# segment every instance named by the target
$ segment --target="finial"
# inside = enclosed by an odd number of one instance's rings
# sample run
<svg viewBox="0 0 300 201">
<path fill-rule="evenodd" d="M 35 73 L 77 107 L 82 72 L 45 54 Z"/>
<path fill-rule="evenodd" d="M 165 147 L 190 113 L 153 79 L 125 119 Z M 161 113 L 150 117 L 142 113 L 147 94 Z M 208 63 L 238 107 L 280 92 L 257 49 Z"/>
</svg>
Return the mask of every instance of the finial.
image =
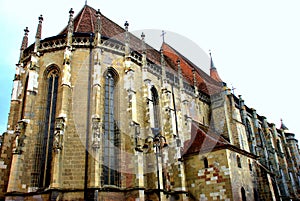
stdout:
<svg viewBox="0 0 300 201">
<path fill-rule="evenodd" d="M 99 8 L 96 12 L 97 16 L 99 15 L 100 17 L 101 13 Z"/>
<path fill-rule="evenodd" d="M 163 29 L 162 32 L 161 36 L 163 40 L 163 44 L 165 41 L 165 37 L 166 33 Z"/>
<path fill-rule="evenodd" d="M 178 73 L 181 74 L 182 73 L 181 66 L 181 60 L 178 58 L 176 62 L 177 62 L 178 69 Z"/>
<path fill-rule="evenodd" d="M 143 33 L 142 31 L 141 37 L 144 42 L 145 36 L 144 31 Z"/>
<path fill-rule="evenodd" d="M 192 70 L 193 78 L 194 85 L 195 87 L 197 82 L 196 77 L 196 70 L 194 67 Z"/>
<path fill-rule="evenodd" d="M 177 61 L 176 61 L 178 66 L 180 66 L 180 63 L 181 61 L 178 57 Z"/>
<path fill-rule="evenodd" d="M 211 69 L 215 69 L 216 67 L 214 65 L 212 57 L 211 51 L 209 48 L 210 62 L 210 67 Z"/>
<path fill-rule="evenodd" d="M 101 18 L 100 20 L 101 14 L 100 10 L 99 8 L 96 12 L 96 18 L 97 16 L 95 31 L 97 33 L 101 33 Z"/>
<path fill-rule="evenodd" d="M 24 30 L 25 34 L 23 35 L 28 36 L 29 30 L 27 26 Z"/>
<path fill-rule="evenodd" d="M 231 88 L 232 94 L 235 94 L 235 89 L 236 89 L 231 83 Z"/>
<path fill-rule="evenodd" d="M 69 12 L 71 18 L 72 17 L 73 17 L 74 12 L 72 7 Z"/>
<path fill-rule="evenodd" d="M 24 35 L 21 46 L 21 50 L 25 50 L 27 48 L 28 44 L 28 35 L 29 31 L 27 26 L 24 30 Z"/>
<path fill-rule="evenodd" d="M 38 19 L 39 19 L 39 23 L 42 23 L 43 19 L 43 18 L 42 14 L 41 14 Z"/>
<path fill-rule="evenodd" d="M 42 25 L 43 20 L 43 16 L 41 14 L 38 19 L 39 21 L 38 27 L 37 28 L 36 37 L 37 39 L 41 39 Z"/>
<path fill-rule="evenodd" d="M 74 12 L 72 7 L 69 12 L 70 16 L 69 14 L 69 19 L 67 29 L 68 30 L 67 37 L 67 47 L 70 47 L 72 43 L 72 37 L 74 30 L 73 16 Z"/>
<path fill-rule="evenodd" d="M 87 5 L 87 0 L 85 0 L 85 5 Z"/>
<path fill-rule="evenodd" d="M 124 25 L 125 26 L 125 30 L 128 31 L 129 24 L 127 20 Z"/>
<path fill-rule="evenodd" d="M 142 43 L 142 53 L 145 54 L 146 52 L 146 48 L 145 39 L 145 35 L 143 31 L 141 35 Z"/>
</svg>

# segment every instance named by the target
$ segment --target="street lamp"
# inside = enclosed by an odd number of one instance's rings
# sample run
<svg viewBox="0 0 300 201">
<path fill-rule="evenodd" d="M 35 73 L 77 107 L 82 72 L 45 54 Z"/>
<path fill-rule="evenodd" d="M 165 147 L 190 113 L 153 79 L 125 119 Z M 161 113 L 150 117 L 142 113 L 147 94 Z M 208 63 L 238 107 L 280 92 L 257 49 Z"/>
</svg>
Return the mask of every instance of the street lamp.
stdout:
<svg viewBox="0 0 300 201">
<path fill-rule="evenodd" d="M 149 136 L 145 139 L 145 143 L 143 146 L 143 152 L 146 153 L 149 149 L 149 144 L 151 144 L 151 139 L 153 142 L 153 146 L 155 149 L 156 163 L 157 175 L 158 191 L 158 195 L 159 201 L 161 201 L 160 190 L 160 184 L 159 163 L 158 159 L 162 149 L 168 147 L 168 145 L 165 137 L 161 135 L 158 129 L 152 128 L 152 133 L 153 131 L 154 136 Z"/>
</svg>

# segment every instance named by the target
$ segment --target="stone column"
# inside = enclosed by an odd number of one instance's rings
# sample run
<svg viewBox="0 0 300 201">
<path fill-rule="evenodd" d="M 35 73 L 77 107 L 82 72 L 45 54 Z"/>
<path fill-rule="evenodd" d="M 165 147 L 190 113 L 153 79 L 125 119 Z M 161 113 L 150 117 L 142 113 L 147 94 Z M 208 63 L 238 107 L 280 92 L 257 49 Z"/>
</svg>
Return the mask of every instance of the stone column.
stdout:
<svg viewBox="0 0 300 201">
<path fill-rule="evenodd" d="M 25 133 L 27 124 L 27 122 L 20 120 L 17 124 L 15 131 L 15 138 L 13 148 L 13 154 L 11 166 L 9 182 L 8 183 L 7 192 L 21 192 L 25 190 L 23 189 L 22 191 L 22 179 L 23 173 L 25 170 L 23 169 L 23 165 L 24 155 L 22 155 L 23 151 L 23 148 L 25 144 L 24 141 L 26 137 Z"/>
<path fill-rule="evenodd" d="M 51 188 L 61 188 L 62 183 L 61 178 L 62 158 L 62 152 L 61 154 L 63 147 L 63 138 L 65 130 L 65 118 L 63 117 L 58 117 L 57 119 L 56 117 L 55 128 L 54 138 L 53 147 L 53 158 L 52 165 L 53 170 L 52 179 Z"/>
<path fill-rule="evenodd" d="M 62 151 L 64 143 L 64 136 L 68 123 L 68 116 L 70 108 L 71 88 L 71 72 L 72 50 L 72 45 L 73 23 L 73 17 L 74 11 L 71 9 L 69 13 L 68 31 L 66 41 L 67 39 L 67 45 L 66 45 L 63 57 L 64 57 L 62 70 L 61 95 L 61 102 L 61 106 L 59 109 L 58 116 L 56 119 L 56 125 L 55 129 L 53 145 L 52 168 L 52 172 L 53 172 L 51 180 L 50 187 L 56 189 L 61 188 L 62 184 L 61 178 L 62 170 Z"/>
</svg>

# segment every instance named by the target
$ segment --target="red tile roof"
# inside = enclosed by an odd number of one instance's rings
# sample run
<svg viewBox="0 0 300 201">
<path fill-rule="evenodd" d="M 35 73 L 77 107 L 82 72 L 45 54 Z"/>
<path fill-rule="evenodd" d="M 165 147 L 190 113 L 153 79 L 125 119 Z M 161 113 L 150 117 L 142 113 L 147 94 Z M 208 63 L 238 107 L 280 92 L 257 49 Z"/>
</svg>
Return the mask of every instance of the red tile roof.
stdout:
<svg viewBox="0 0 300 201">
<path fill-rule="evenodd" d="M 211 68 L 210 71 L 210 76 L 215 80 L 218 82 L 223 82 L 218 73 L 216 68 Z"/>
<path fill-rule="evenodd" d="M 222 83 L 218 82 L 217 81 L 213 79 L 203 71 L 184 56 L 172 47 L 169 45 L 165 43 L 163 43 L 162 47 L 164 55 L 165 55 L 171 59 L 171 61 L 175 64 L 179 58 L 181 62 L 182 73 L 183 75 L 190 84 L 193 85 L 193 75 L 192 71 L 194 70 L 198 73 L 196 73 L 197 86 L 200 91 L 204 92 L 209 95 L 217 93 L 221 91 L 222 89 Z"/>
<path fill-rule="evenodd" d="M 170 58 L 165 60 L 167 60 L 166 65 L 167 68 L 177 69 L 176 65 L 176 61 L 179 57 L 181 59 L 182 71 L 183 75 L 189 84 L 193 85 L 193 77 L 192 70 L 195 69 L 197 73 L 196 72 L 196 77 L 199 90 L 209 95 L 214 94 L 220 92 L 222 88 L 221 84 L 213 79 L 203 71 L 182 55 L 173 48 L 165 43 L 164 42 L 162 47 L 164 51 L 164 55 Z M 95 33 L 96 15 L 96 10 L 86 4 L 74 18 L 74 32 L 91 33 Z M 101 15 L 101 35 L 107 37 L 111 39 L 115 39 L 123 43 L 125 42 L 125 30 L 120 26 L 102 14 Z M 147 60 L 148 59 L 159 66 L 161 61 L 161 56 L 160 52 L 156 50 L 152 47 L 146 43 Z M 130 41 L 130 48 L 142 54 L 142 41 L 131 33 L 129 33 Z M 67 26 L 59 33 L 62 34 L 67 34 Z"/>
<path fill-rule="evenodd" d="M 210 129 L 206 132 L 201 129 L 197 124 L 197 123 L 193 122 L 192 124 L 191 135 L 191 139 L 187 141 L 184 142 L 184 146 L 183 155 L 186 155 L 198 153 L 204 153 L 218 149 L 225 148 L 231 144 L 222 137 L 214 132 Z"/>
</svg>

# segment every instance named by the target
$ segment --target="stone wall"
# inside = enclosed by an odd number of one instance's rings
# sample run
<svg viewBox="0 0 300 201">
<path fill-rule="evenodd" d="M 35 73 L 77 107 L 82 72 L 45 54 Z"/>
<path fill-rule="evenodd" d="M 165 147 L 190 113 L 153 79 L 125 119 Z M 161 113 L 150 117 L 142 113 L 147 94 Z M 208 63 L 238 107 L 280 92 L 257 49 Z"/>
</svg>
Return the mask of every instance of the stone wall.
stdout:
<svg viewBox="0 0 300 201">
<path fill-rule="evenodd" d="M 15 135 L 4 133 L 2 137 L 3 137 L 2 140 L 3 140 L 2 145 L 0 152 L 0 200 L 3 199 L 4 199 L 4 194 L 6 193 L 8 182 L 10 171 L 12 156 L 12 146 L 15 136 Z"/>
</svg>

